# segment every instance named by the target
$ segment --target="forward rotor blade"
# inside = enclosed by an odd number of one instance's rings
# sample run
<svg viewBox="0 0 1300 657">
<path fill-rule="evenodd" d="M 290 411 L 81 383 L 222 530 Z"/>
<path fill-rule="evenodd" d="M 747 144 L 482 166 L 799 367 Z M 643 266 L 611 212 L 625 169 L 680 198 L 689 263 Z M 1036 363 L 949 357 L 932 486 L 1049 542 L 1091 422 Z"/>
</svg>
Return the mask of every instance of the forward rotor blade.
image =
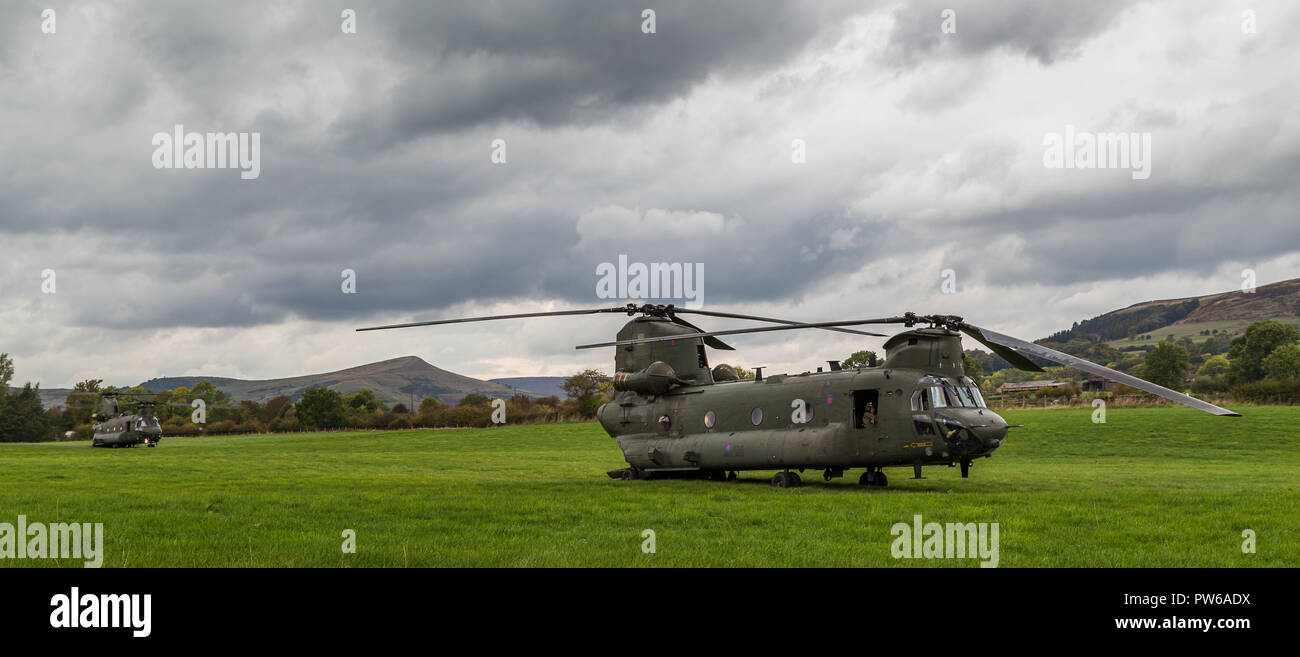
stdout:
<svg viewBox="0 0 1300 657">
<path fill-rule="evenodd" d="M 555 316 L 578 315 L 605 313 L 627 313 L 629 309 L 625 307 L 578 310 L 555 311 L 463 318 L 439 320 L 360 328 L 355 331 L 368 331 L 436 325 L 508 319 Z"/>
<path fill-rule="evenodd" d="M 900 316 L 890 318 L 797 324 L 792 325 L 765 327 L 753 327 L 749 328 L 676 335 L 640 338 L 575 346 L 576 349 L 583 349 L 667 341 L 683 339 L 706 338 L 711 336 L 743 334 L 776 331 L 872 324 L 891 324 L 904 322 L 908 319 Z"/>
<path fill-rule="evenodd" d="M 1159 396 L 1163 398 L 1220 416 L 1240 416 L 1240 414 L 1217 406 L 1130 375 L 1045 347 L 1009 336 L 963 323 L 961 328 L 983 343 L 991 347 L 990 342 L 1034 356 L 1073 367 Z"/>
<path fill-rule="evenodd" d="M 990 341 L 981 333 L 982 329 L 963 323 L 961 328 L 970 336 L 1010 363 L 1018 369 L 1029 371 L 1040 372 L 1044 371 L 1041 367 L 1012 348 Z"/>
<path fill-rule="evenodd" d="M 723 350 L 735 350 L 731 346 L 715 337 L 705 337 L 704 343 L 713 348 Z M 686 327 L 697 332 L 704 332 L 702 329 L 685 320 L 680 318 L 674 314 L 669 316 L 673 323 Z"/>
<path fill-rule="evenodd" d="M 743 319 L 789 325 L 798 325 L 802 322 L 781 319 L 725 312 L 698 310 L 683 308 L 676 308 L 675 313 L 692 313 L 715 317 Z M 824 330 L 867 336 L 882 337 L 889 337 L 883 334 L 836 327 L 820 327 Z"/>
</svg>

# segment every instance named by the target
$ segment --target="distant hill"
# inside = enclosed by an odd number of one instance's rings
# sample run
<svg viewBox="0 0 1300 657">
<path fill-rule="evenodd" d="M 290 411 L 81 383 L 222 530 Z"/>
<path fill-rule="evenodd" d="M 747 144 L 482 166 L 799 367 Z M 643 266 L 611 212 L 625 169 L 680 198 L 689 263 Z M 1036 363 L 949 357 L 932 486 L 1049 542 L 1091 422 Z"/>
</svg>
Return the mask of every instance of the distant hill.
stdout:
<svg viewBox="0 0 1300 657">
<path fill-rule="evenodd" d="M 44 408 L 48 409 L 57 406 L 64 406 L 67 395 L 73 391 L 73 389 L 57 388 L 41 388 L 39 391 L 39 396 Z M 12 393 L 21 392 L 22 388 L 10 386 L 9 390 Z"/>
<path fill-rule="evenodd" d="M 1198 297 L 1143 302 L 1076 323 L 1072 328 L 1050 335 L 1045 341 L 1064 343 L 1077 338 L 1108 342 L 1117 347 L 1141 344 L 1143 336 L 1152 336 L 1145 344 L 1151 345 L 1153 340 L 1163 340 L 1170 334 L 1176 338 L 1189 337 L 1198 342 L 1210 334 L 1237 334 L 1252 323 L 1267 319 L 1277 319 L 1300 325 L 1300 279 L 1292 279 L 1258 287 L 1253 294 L 1238 290 Z"/>
<path fill-rule="evenodd" d="M 333 372 L 267 380 L 244 380 L 225 377 L 193 376 L 157 378 L 141 383 L 143 387 L 155 392 L 184 387 L 191 388 L 200 381 L 209 381 L 236 401 L 249 400 L 263 403 L 282 394 L 298 401 L 307 388 L 324 387 L 351 394 L 367 387 L 388 404 L 419 402 L 424 396 L 434 397 L 446 404 L 455 404 L 466 395 L 476 392 L 491 397 L 509 397 L 514 391 L 507 386 L 454 373 L 436 367 L 417 357 L 407 356 Z"/>
<path fill-rule="evenodd" d="M 566 377 L 513 377 L 509 378 L 502 378 L 490 379 L 490 382 L 517 389 L 542 397 L 554 395 L 562 399 L 566 398 L 566 393 L 562 387 Z"/>
</svg>

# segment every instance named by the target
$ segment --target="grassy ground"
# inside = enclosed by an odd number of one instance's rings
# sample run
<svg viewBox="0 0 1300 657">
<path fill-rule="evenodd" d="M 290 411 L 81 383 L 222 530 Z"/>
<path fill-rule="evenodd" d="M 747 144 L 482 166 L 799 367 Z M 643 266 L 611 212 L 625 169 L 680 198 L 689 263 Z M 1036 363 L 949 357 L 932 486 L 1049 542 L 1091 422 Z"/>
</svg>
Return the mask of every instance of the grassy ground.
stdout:
<svg viewBox="0 0 1300 657">
<path fill-rule="evenodd" d="M 910 469 L 890 469 L 888 489 L 859 487 L 855 471 L 828 484 L 811 471 L 800 489 L 772 489 L 769 472 L 745 472 L 737 482 L 608 480 L 603 471 L 623 465 L 620 452 L 596 424 L 543 425 L 487 429 L 172 439 L 155 448 L 92 450 L 83 443 L 0 445 L 0 521 L 104 522 L 106 566 L 975 566 L 975 560 L 895 560 L 890 556 L 891 526 L 921 514 L 926 522 L 999 522 L 1000 566 L 1300 566 L 1300 407 L 1255 407 L 1243 418 L 1219 418 L 1182 408 L 1110 409 L 1107 424 L 1092 424 L 1091 409 L 1007 411 L 1004 416 L 1017 427 L 995 457 L 978 461 L 965 481 L 955 468 L 927 468 L 925 480 L 909 480 Z M 74 565 L 81 562 L 2 559 L 0 566 Z M 1248 528 L 1257 532 L 1258 553 L 1242 554 L 1241 532 Z M 356 531 L 356 554 L 341 553 L 343 529 Z M 643 529 L 656 531 L 656 554 L 642 553 Z"/>
</svg>

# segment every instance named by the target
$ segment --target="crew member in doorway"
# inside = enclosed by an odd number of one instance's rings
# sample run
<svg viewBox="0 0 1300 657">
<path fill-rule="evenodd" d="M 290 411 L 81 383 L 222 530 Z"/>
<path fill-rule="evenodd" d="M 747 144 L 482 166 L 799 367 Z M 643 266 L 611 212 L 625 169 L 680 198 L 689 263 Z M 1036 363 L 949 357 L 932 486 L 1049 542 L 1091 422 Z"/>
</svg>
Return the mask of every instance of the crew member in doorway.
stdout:
<svg viewBox="0 0 1300 657">
<path fill-rule="evenodd" d="M 873 403 L 869 402 L 863 416 L 863 422 L 864 426 L 872 426 L 876 425 L 877 417 L 876 409 Z"/>
</svg>

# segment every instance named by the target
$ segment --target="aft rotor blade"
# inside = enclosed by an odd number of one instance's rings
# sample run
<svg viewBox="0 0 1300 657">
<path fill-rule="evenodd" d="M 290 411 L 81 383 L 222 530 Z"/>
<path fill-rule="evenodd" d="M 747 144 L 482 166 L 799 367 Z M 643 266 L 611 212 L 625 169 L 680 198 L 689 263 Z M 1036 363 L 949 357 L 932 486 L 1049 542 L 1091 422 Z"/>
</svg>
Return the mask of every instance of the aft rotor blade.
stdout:
<svg viewBox="0 0 1300 657">
<path fill-rule="evenodd" d="M 795 321 L 734 313 L 699 310 L 684 308 L 676 308 L 675 313 L 692 313 L 725 318 L 743 319 L 790 325 L 797 325 L 802 323 Z M 820 327 L 824 330 L 868 336 L 881 337 L 889 337 L 883 334 L 836 327 Z"/>
<path fill-rule="evenodd" d="M 805 323 L 791 325 L 764 327 L 752 327 L 748 328 L 687 334 L 639 338 L 592 344 L 580 345 L 574 348 L 581 349 L 659 342 L 683 339 L 706 338 L 711 336 L 730 335 L 765 332 L 843 326 L 850 326 L 870 324 L 885 324 L 904 323 L 908 319 L 903 317 L 829 322 Z"/>
<path fill-rule="evenodd" d="M 985 344 L 994 343 L 1026 354 L 1067 365 L 1142 390 L 1152 393 L 1166 399 L 1217 415 L 1226 416 L 1240 416 L 1240 414 L 1121 372 L 1045 347 L 986 329 L 963 324 L 961 328 Z M 977 337 L 976 333 L 983 334 Z"/>
<path fill-rule="evenodd" d="M 448 324 L 510 319 L 556 316 L 596 314 L 601 313 L 628 313 L 629 309 L 626 307 L 540 312 L 464 318 L 449 319 L 360 328 L 355 331 L 368 331 Z"/>
</svg>

